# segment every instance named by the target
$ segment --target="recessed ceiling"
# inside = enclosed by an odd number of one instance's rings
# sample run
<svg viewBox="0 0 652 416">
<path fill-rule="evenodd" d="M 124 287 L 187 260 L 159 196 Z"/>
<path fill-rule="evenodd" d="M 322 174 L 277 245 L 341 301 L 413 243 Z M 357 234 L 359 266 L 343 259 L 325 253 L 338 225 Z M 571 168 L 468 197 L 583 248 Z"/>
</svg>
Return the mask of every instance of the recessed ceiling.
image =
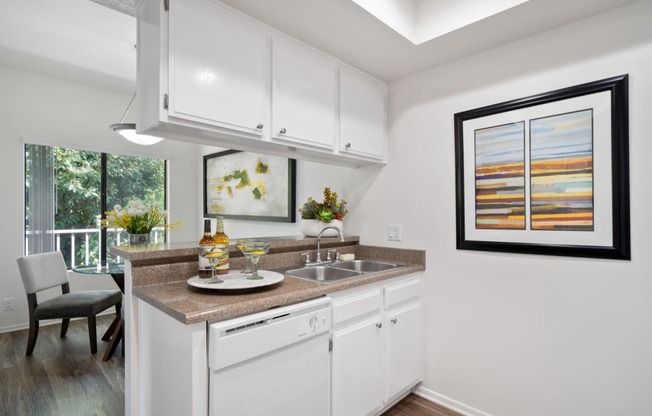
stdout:
<svg viewBox="0 0 652 416">
<path fill-rule="evenodd" d="M 494 0 L 490 1 L 482 0 L 352 0 L 364 9 L 401 35 L 416 45 L 426 42 L 505 11 L 529 0 Z"/>
<path fill-rule="evenodd" d="M 384 81 L 390 81 L 492 48 L 629 3 L 633 0 L 392 0 L 224 0 L 223 2 L 251 16 Z M 136 20 L 133 16 L 133 0 L 1 0 L 0 5 L 0 64 L 22 68 L 130 94 L 135 89 L 136 57 L 134 47 L 136 40 Z M 394 23 L 385 24 L 375 16 L 384 14 L 394 18 Z M 396 21 L 402 21 L 407 34 L 399 34 Z M 388 13 L 392 8 L 403 8 L 404 16 Z M 376 8 L 373 14 L 361 7 L 362 2 Z M 384 4 L 387 10 L 377 8 Z"/>
</svg>

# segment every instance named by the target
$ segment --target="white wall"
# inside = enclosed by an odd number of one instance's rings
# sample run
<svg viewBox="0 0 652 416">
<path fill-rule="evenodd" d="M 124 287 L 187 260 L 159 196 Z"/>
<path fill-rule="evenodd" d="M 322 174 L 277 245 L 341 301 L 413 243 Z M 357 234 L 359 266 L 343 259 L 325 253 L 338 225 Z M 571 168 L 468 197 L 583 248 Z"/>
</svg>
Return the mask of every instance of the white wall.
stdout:
<svg viewBox="0 0 652 416">
<path fill-rule="evenodd" d="M 402 224 L 403 246 L 427 249 L 427 354 L 423 391 L 436 399 L 453 403 L 469 414 L 487 413 L 495 416 L 580 415 L 600 416 L 652 414 L 652 249 L 649 235 L 652 228 L 649 158 L 652 152 L 648 123 L 652 109 L 652 2 L 643 1 L 394 82 L 389 89 L 390 164 L 380 173 L 357 208 L 351 231 L 364 235 L 367 243 L 385 244 L 385 231 L 379 224 Z M 617 75 L 630 73 L 630 142 L 632 261 L 620 261 L 462 251 L 455 249 L 455 186 L 453 113 Z"/>
<path fill-rule="evenodd" d="M 56 79 L 7 67 L 0 66 L 0 137 L 2 148 L 0 155 L 0 193 L 2 200 L 0 214 L 3 224 L 0 236 L 0 299 L 14 298 L 14 311 L 0 311 L 0 332 L 26 327 L 28 319 L 26 297 L 15 260 L 23 254 L 23 222 L 24 214 L 23 191 L 23 138 L 27 137 L 41 140 L 54 144 L 109 152 L 166 157 L 170 160 L 169 195 L 172 221 L 183 219 L 186 225 L 184 229 L 171 234 L 171 241 L 191 241 L 196 239 L 198 218 L 195 204 L 199 199 L 195 185 L 199 179 L 196 172 L 197 161 L 199 157 L 198 146 L 166 140 L 156 145 L 145 147 L 132 144 L 121 138 L 109 129 L 108 125 L 118 123 L 131 97 L 129 96 Z M 71 274 L 71 290 L 78 290 L 84 288 L 116 288 L 110 277 L 91 277 Z"/>
</svg>

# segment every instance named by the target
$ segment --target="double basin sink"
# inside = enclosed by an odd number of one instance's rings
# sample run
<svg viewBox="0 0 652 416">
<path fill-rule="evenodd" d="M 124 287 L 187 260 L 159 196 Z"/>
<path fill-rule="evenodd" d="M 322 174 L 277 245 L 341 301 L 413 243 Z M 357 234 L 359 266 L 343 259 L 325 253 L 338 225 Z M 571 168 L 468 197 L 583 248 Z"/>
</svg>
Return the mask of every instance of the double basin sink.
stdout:
<svg viewBox="0 0 652 416">
<path fill-rule="evenodd" d="M 287 270 L 283 273 L 296 277 L 303 278 L 321 282 L 331 282 L 385 271 L 396 268 L 406 266 L 403 264 L 399 264 L 370 260 L 349 260 L 304 267 Z"/>
</svg>

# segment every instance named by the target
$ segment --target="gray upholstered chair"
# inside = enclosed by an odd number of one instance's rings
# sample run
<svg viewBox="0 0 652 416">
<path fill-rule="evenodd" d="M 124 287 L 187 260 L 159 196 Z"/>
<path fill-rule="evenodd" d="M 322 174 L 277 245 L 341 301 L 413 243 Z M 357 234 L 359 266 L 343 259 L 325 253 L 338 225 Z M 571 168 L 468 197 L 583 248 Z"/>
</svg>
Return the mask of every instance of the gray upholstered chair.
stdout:
<svg viewBox="0 0 652 416">
<path fill-rule="evenodd" d="M 70 318 L 87 317 L 89 333 L 92 354 L 97 353 L 96 324 L 96 315 L 114 305 L 119 317 L 122 304 L 122 293 L 118 290 L 104 290 L 82 291 L 70 293 L 68 273 L 62 253 L 58 252 L 38 254 L 21 257 L 17 259 L 18 266 L 27 295 L 29 311 L 29 335 L 26 355 L 32 355 L 38 334 L 40 320 L 51 319 L 62 319 L 61 337 L 65 337 L 69 324 Z M 47 300 L 39 304 L 37 300 L 37 292 L 60 285 L 62 289 L 62 295 Z"/>
</svg>

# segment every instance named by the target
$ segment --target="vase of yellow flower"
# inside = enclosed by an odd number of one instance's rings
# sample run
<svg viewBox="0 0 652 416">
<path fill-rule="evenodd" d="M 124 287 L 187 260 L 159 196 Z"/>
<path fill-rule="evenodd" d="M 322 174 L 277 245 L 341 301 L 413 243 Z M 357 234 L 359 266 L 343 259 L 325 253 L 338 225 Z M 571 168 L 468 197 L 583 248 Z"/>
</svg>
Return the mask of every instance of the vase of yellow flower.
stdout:
<svg viewBox="0 0 652 416">
<path fill-rule="evenodd" d="M 326 187 L 323 192 L 324 198 L 322 202 L 318 202 L 311 197 L 308 198 L 301 209 L 299 209 L 302 218 L 301 225 L 301 231 L 306 236 L 316 237 L 325 227 L 334 226 L 338 228 L 343 232 L 344 225 L 343 220 L 346 215 L 349 212 L 346 207 L 347 202 L 339 197 L 336 192 L 332 192 L 330 188 Z M 337 236 L 339 234 L 334 230 L 328 229 L 321 235 L 327 237 Z"/>
<path fill-rule="evenodd" d="M 159 227 L 166 229 L 177 229 L 181 224 L 180 222 L 170 223 L 166 223 L 168 212 L 159 208 L 158 203 L 154 203 L 151 207 L 147 207 L 145 204 L 138 200 L 131 200 L 126 207 L 116 204 L 113 210 L 105 212 L 106 218 L 102 220 L 101 224 L 102 228 L 111 227 L 118 229 L 122 229 L 129 234 L 129 245 L 149 244 L 150 240 L 150 235 L 153 229 Z"/>
</svg>

